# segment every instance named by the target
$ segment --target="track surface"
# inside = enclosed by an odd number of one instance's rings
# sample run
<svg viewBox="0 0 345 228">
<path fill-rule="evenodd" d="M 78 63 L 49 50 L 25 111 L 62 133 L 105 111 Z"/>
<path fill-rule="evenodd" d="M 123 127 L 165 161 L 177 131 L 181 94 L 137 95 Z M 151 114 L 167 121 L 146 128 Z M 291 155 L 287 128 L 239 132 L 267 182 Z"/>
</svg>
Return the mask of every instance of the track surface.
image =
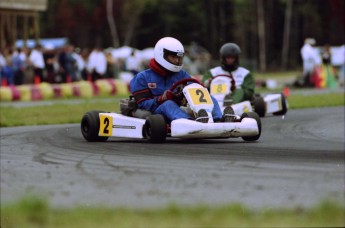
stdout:
<svg viewBox="0 0 345 228">
<path fill-rule="evenodd" d="M 135 207 L 145 207 L 164 206 L 171 202 L 181 205 L 192 205 L 200 203 L 211 205 L 240 202 L 251 208 L 290 207 L 309 207 L 325 199 L 335 200 L 344 204 L 345 200 L 344 191 L 344 107 L 297 110 L 290 110 L 285 117 L 271 116 L 262 119 L 263 130 L 261 138 L 256 142 L 244 142 L 241 138 L 221 140 L 188 140 L 168 139 L 166 143 L 158 145 L 145 143 L 140 140 L 112 139 L 103 143 L 88 143 L 81 136 L 79 124 L 63 125 L 1 128 L 1 203 L 17 200 L 25 194 L 32 193 L 47 197 L 52 205 L 65 207 L 99 205 Z"/>
</svg>

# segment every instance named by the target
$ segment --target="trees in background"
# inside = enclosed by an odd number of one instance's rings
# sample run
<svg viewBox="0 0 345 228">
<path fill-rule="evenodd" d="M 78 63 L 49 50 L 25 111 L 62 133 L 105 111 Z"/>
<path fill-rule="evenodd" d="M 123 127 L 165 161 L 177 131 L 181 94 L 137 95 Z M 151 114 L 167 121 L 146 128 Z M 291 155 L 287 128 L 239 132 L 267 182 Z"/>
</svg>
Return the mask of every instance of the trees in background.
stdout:
<svg viewBox="0 0 345 228">
<path fill-rule="evenodd" d="M 300 62 L 299 52 L 305 37 L 314 37 L 320 45 L 328 44 L 335 45 L 345 44 L 344 30 L 345 24 L 344 11 L 345 5 L 343 0 L 333 0 L 329 1 L 319 0 L 259 0 L 255 1 L 249 0 L 116 0 L 49 0 L 48 10 L 41 15 L 42 37 L 68 37 L 72 43 L 81 47 L 91 47 L 98 45 L 105 48 L 126 45 L 142 49 L 154 45 L 157 40 L 164 36 L 173 36 L 179 39 L 186 45 L 194 41 L 206 48 L 217 60 L 219 47 L 225 42 L 236 42 L 242 47 L 244 63 L 257 70 L 263 70 L 275 68 L 295 68 Z"/>
</svg>

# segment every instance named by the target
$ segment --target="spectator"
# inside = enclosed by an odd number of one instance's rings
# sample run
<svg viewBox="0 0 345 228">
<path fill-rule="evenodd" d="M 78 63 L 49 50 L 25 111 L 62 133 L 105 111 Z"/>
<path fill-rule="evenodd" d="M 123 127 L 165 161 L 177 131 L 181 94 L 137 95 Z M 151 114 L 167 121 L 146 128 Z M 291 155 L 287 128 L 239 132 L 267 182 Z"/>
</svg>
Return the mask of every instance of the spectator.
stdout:
<svg viewBox="0 0 345 228">
<path fill-rule="evenodd" d="M 90 53 L 87 65 L 87 70 L 88 68 L 89 73 L 91 73 L 91 77 L 92 81 L 95 81 L 99 79 L 104 78 L 104 76 L 106 72 L 107 64 L 106 57 L 101 48 L 97 47 Z"/>
<path fill-rule="evenodd" d="M 14 73 L 11 62 L 11 58 L 10 55 L 6 56 L 5 59 L 6 64 L 1 69 L 1 80 L 5 79 L 7 85 L 14 85 Z M 11 52 L 10 54 L 12 54 Z"/>
<path fill-rule="evenodd" d="M 26 63 L 28 59 L 27 58 L 27 49 L 25 48 L 18 48 L 17 49 L 14 53 L 14 55 L 18 54 L 22 61 L 24 61 Z M 18 49 L 19 49 L 21 50 L 19 51 Z"/>
<path fill-rule="evenodd" d="M 323 64 L 326 64 L 327 65 L 331 63 L 331 52 L 330 47 L 329 45 L 325 45 L 322 53 L 322 60 Z"/>
<path fill-rule="evenodd" d="M 11 63 L 13 68 L 14 78 L 14 84 L 17 85 L 22 85 L 24 80 L 25 70 L 26 66 L 25 61 L 26 58 L 24 53 L 21 48 L 18 48 L 16 52 L 14 52 L 12 56 Z"/>
<path fill-rule="evenodd" d="M 335 75 L 336 75 L 335 70 L 332 65 L 331 62 L 331 58 L 332 58 L 330 46 L 328 44 L 324 46 L 322 53 L 322 66 L 321 66 L 319 78 L 315 84 L 319 87 L 322 88 L 326 88 L 324 87 L 331 88 L 336 88 L 337 86 L 337 81 Z"/>
<path fill-rule="evenodd" d="M 117 62 L 115 58 L 113 57 L 111 52 L 109 51 L 107 51 L 106 54 L 107 65 L 106 76 L 108 78 L 117 78 L 118 76 L 118 71 Z"/>
<path fill-rule="evenodd" d="M 0 86 L 2 85 L 2 81 L 3 77 L 2 69 L 6 66 L 6 60 L 4 55 L 3 54 L 2 50 L 0 48 Z"/>
<path fill-rule="evenodd" d="M 142 71 L 142 64 L 140 58 L 138 58 L 135 54 L 135 50 L 132 50 L 131 55 L 127 58 L 125 62 L 126 68 L 126 70 L 130 72 L 134 75 L 136 75 L 141 69 Z"/>
<path fill-rule="evenodd" d="M 345 87 L 345 45 L 342 45 L 339 50 L 340 55 L 342 60 L 340 61 L 340 65 L 338 73 L 338 78 L 339 84 L 341 87 Z"/>
<path fill-rule="evenodd" d="M 79 48 L 75 48 L 73 52 L 72 51 L 72 56 L 75 60 L 76 66 L 76 78 L 77 80 L 81 80 L 82 78 L 83 71 L 85 70 L 85 62 L 80 53 L 81 52 Z"/>
<path fill-rule="evenodd" d="M 88 80 L 88 71 L 87 67 L 88 59 L 90 52 L 89 54 L 89 49 L 85 48 L 80 51 L 80 55 L 85 65 L 81 73 L 81 76 L 83 80 Z"/>
<path fill-rule="evenodd" d="M 49 83 L 56 83 L 56 77 L 57 69 L 56 64 L 57 66 L 56 53 L 53 45 L 47 45 L 46 47 L 43 55 L 45 63 L 46 69 L 47 77 L 46 81 Z"/>
<path fill-rule="evenodd" d="M 321 62 L 321 59 L 317 50 L 312 47 L 316 44 L 316 43 L 315 39 L 311 38 L 306 38 L 304 44 L 304 45 L 301 49 L 301 54 L 303 62 L 303 69 L 302 86 L 308 86 L 306 87 L 314 86 L 312 80 L 313 82 L 313 77 L 317 66 L 320 66 Z"/>
<path fill-rule="evenodd" d="M 31 52 L 29 58 L 30 64 L 33 66 L 34 70 L 34 77 L 37 79 L 38 78 L 40 83 L 41 82 L 44 81 L 43 72 L 44 68 L 45 70 L 45 65 L 42 50 L 42 46 L 39 44 L 37 44 L 33 50 Z M 34 81 L 37 82 L 39 82 L 38 81 Z"/>
<path fill-rule="evenodd" d="M 62 51 L 59 55 L 58 60 L 60 67 L 60 72 L 62 79 L 63 82 L 77 81 L 76 70 L 76 60 L 73 58 L 72 53 L 74 47 L 71 45 L 65 45 Z"/>
</svg>

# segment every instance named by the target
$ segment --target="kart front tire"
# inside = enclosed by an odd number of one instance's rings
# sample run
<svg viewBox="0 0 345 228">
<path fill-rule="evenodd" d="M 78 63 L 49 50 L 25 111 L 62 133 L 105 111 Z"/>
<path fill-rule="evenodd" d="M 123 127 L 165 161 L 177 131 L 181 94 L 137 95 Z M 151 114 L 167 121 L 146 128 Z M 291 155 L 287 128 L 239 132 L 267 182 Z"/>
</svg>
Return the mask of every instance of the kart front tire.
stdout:
<svg viewBox="0 0 345 228">
<path fill-rule="evenodd" d="M 165 141 L 167 136 L 166 123 L 165 118 L 161 115 L 151 115 L 147 117 L 146 120 L 143 130 L 144 131 L 143 134 L 147 141 L 153 143 L 161 143 Z"/>
<path fill-rule="evenodd" d="M 258 96 L 257 95 L 254 99 L 253 103 L 254 109 L 254 110 L 259 116 L 260 117 L 264 117 L 266 113 L 266 104 L 263 98 L 264 97 Z"/>
<path fill-rule="evenodd" d="M 252 118 L 256 120 L 258 127 L 258 135 L 254 136 L 244 136 L 241 138 L 245 141 L 255 141 L 259 139 L 261 135 L 262 126 L 261 124 L 261 120 L 259 116 L 256 112 L 246 112 L 241 115 L 241 122 L 243 118 Z"/>
<path fill-rule="evenodd" d="M 285 95 L 282 93 L 281 94 L 281 98 L 282 110 L 277 112 L 274 112 L 273 115 L 285 115 L 287 112 L 288 111 L 287 102 Z"/>
<path fill-rule="evenodd" d="M 98 135 L 100 127 L 100 124 L 99 113 L 104 113 L 104 111 L 90 111 L 86 113 L 85 113 L 83 117 L 82 116 L 81 127 L 81 131 L 83 136 L 87 141 L 92 142 L 102 142 L 107 140 L 109 138 L 107 137 L 102 137 Z"/>
</svg>

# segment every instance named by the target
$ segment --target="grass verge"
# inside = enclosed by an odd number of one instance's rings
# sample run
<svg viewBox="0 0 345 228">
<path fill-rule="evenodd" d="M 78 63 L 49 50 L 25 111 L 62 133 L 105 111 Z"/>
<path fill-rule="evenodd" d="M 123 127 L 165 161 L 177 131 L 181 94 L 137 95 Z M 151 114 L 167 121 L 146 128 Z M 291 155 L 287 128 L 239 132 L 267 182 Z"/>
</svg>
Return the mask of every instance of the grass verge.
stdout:
<svg viewBox="0 0 345 228">
<path fill-rule="evenodd" d="M 325 201 L 309 209 L 298 208 L 288 209 L 274 209 L 270 208 L 259 210 L 252 210 L 240 204 L 231 204 L 222 206 L 212 207 L 204 205 L 200 205 L 191 207 L 184 207 L 173 205 L 169 205 L 163 208 L 147 209 L 110 208 L 106 207 L 78 207 L 67 209 L 52 209 L 44 199 L 30 196 L 26 197 L 15 203 L 4 205 L 1 209 L 1 227 L 7 228 L 14 227 L 81 227 L 85 228 L 92 227 L 344 227 L 345 221 L 344 208 L 336 203 Z"/>
<path fill-rule="evenodd" d="M 92 110 L 97 110 L 119 112 L 119 100 L 114 98 L 114 102 L 102 102 L 101 100 L 97 102 L 92 102 L 89 100 L 82 100 L 77 104 L 58 104 L 42 106 L 20 107 L 1 107 L 0 112 L 0 127 L 26 126 L 33 125 L 58 124 L 73 123 L 80 123 L 82 117 L 85 112 Z M 288 98 L 289 109 L 313 108 L 318 107 L 344 106 L 344 93 L 338 92 L 333 93 L 317 94 L 291 94 Z"/>
</svg>

